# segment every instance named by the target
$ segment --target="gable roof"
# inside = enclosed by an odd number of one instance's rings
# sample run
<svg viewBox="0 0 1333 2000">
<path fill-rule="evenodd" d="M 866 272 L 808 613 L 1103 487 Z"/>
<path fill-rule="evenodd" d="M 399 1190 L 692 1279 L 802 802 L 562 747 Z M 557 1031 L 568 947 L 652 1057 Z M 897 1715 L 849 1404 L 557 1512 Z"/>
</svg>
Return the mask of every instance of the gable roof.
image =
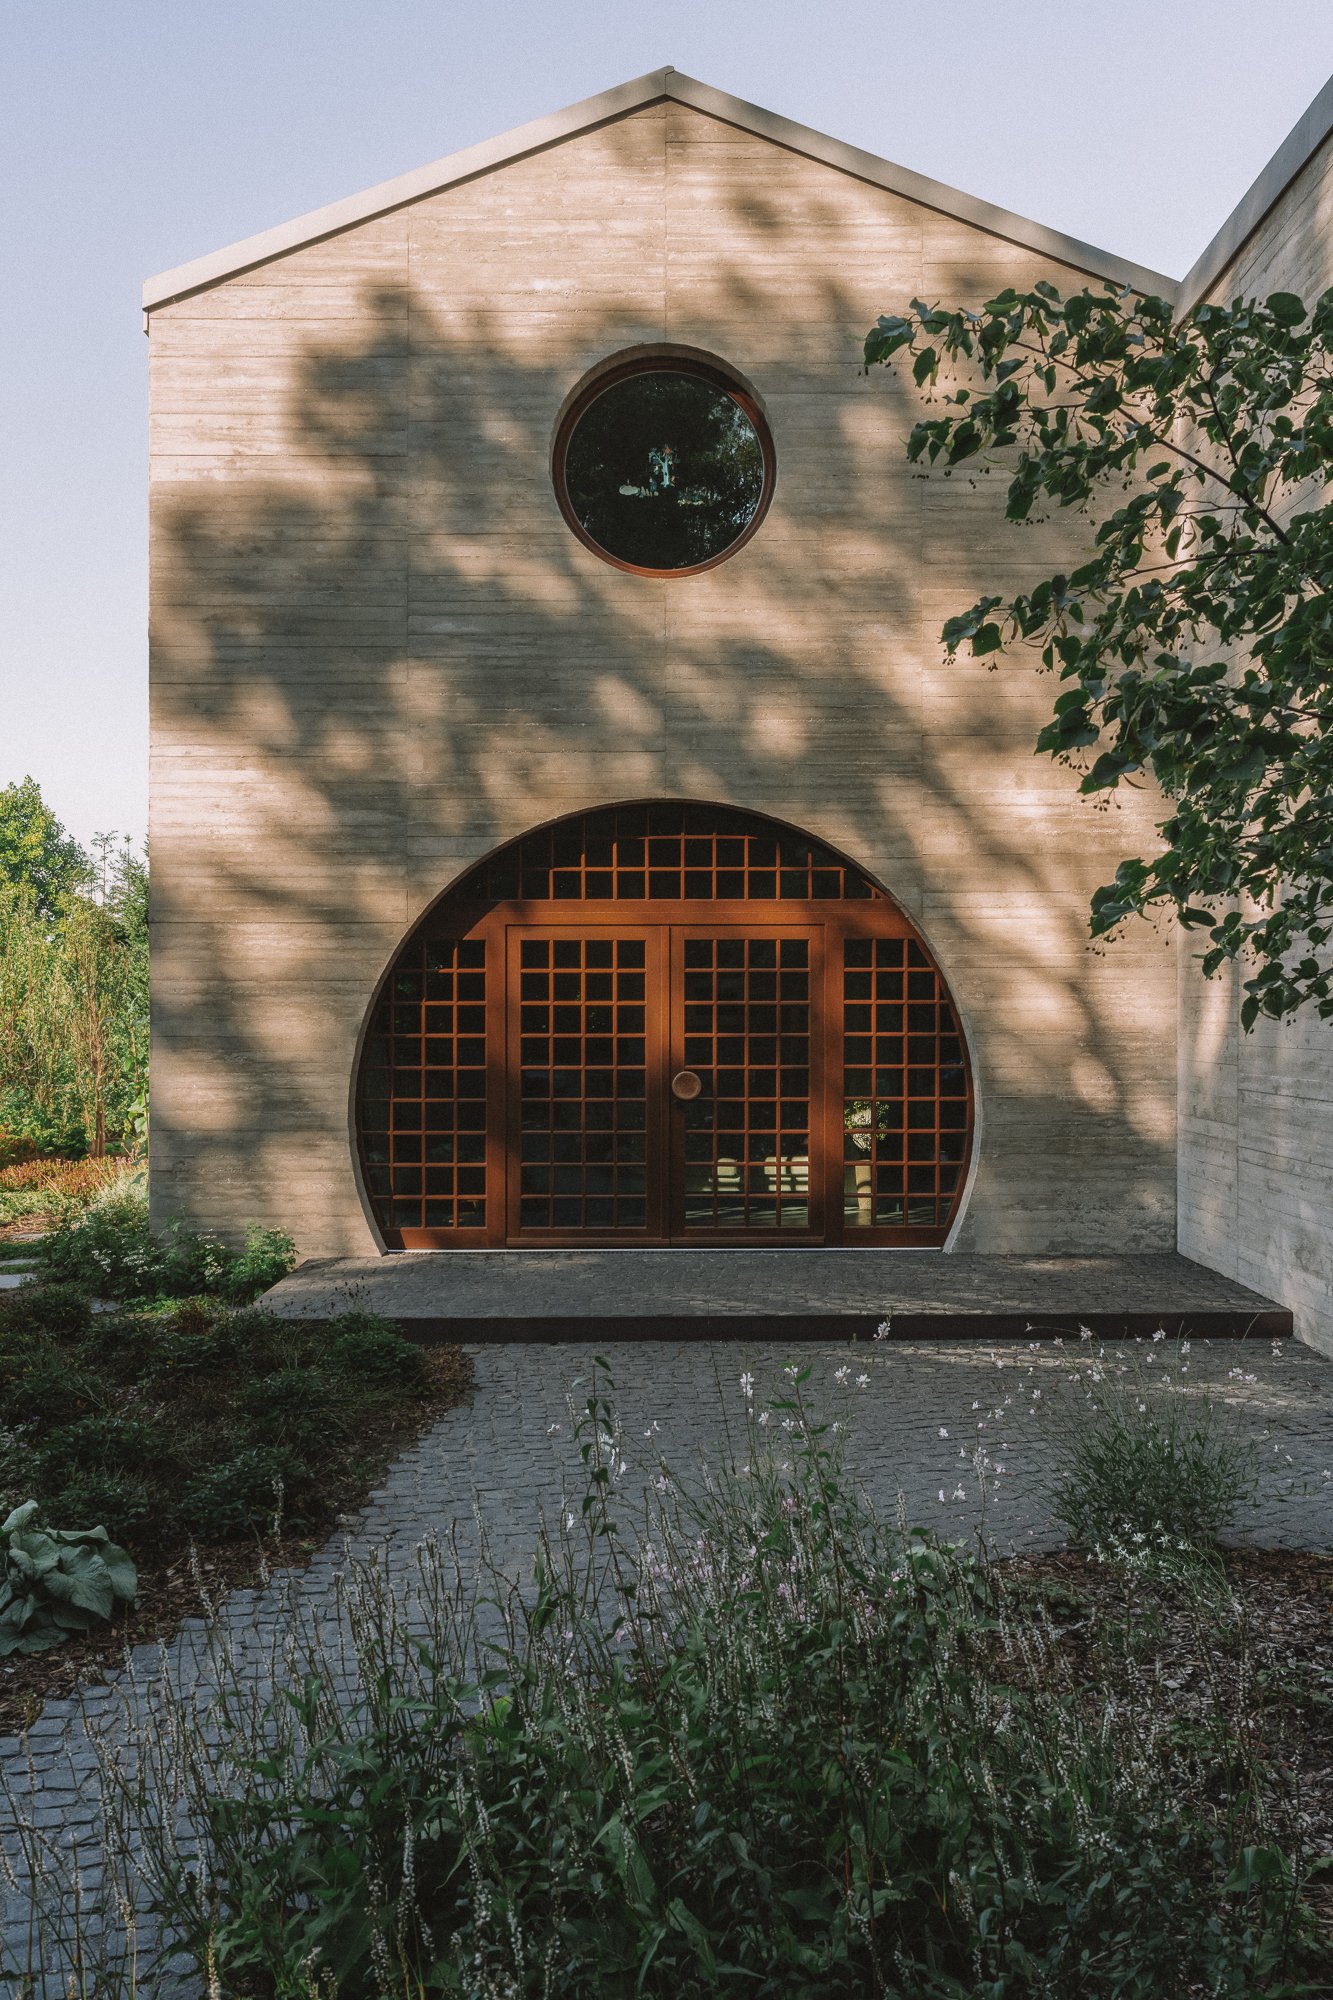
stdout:
<svg viewBox="0 0 1333 2000">
<path fill-rule="evenodd" d="M 1161 296 L 1173 296 L 1175 280 L 971 196 L 702 83 L 667 66 L 555 113 L 148 279 L 142 292 L 145 313 L 279 256 L 553 146 L 576 135 L 662 100 L 673 99 L 722 121 L 1090 275 Z"/>
<path fill-rule="evenodd" d="M 1328 80 L 1182 281 L 1176 299 L 1177 316 L 1182 316 L 1202 301 L 1225 274 L 1242 249 L 1333 129 L 1333 78 Z"/>
</svg>

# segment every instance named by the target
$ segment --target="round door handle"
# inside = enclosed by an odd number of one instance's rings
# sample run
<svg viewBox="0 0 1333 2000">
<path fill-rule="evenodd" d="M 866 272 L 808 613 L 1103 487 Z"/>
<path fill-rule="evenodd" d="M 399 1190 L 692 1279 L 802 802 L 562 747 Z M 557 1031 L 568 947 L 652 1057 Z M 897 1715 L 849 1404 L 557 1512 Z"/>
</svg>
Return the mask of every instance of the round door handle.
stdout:
<svg viewBox="0 0 1333 2000">
<path fill-rule="evenodd" d="M 687 1102 L 696 1099 L 701 1095 L 703 1088 L 702 1080 L 697 1073 L 687 1069 L 676 1073 L 672 1078 L 670 1087 L 673 1095 L 678 1101 Z"/>
</svg>

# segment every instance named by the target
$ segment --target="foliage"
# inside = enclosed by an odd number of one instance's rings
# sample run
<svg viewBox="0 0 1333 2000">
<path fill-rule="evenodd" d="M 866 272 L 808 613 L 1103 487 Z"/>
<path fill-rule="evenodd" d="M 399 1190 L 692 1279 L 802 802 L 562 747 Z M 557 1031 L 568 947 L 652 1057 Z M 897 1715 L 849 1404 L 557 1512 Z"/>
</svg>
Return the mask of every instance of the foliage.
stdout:
<svg viewBox="0 0 1333 2000">
<path fill-rule="evenodd" d="M 63 872 L 40 854 L 28 865 L 33 839 L 15 839 L 10 846 L 11 866 L 4 866 L 4 818 L 0 809 L 0 1106 L 7 1127 L 48 1151 L 89 1149 L 98 1157 L 117 1140 L 131 1135 L 135 1108 L 146 1094 L 148 1045 L 148 891 L 146 866 L 130 853 L 110 854 L 109 836 L 99 837 L 100 868 L 83 856 L 80 866 Z M 40 796 L 31 780 L 25 781 L 40 807 Z"/>
<path fill-rule="evenodd" d="M 236 1303 L 244 1303 L 256 1297 L 277 1283 L 295 1267 L 295 1249 L 293 1239 L 284 1231 L 251 1225 L 247 1228 L 244 1247 L 224 1268 L 220 1288 L 222 1295 Z"/>
<path fill-rule="evenodd" d="M 339 1317 L 336 1337 L 330 1341 L 326 1358 L 328 1367 L 337 1374 L 382 1383 L 393 1381 L 421 1382 L 426 1378 L 422 1350 L 405 1341 L 389 1320 L 367 1312 L 350 1312 Z"/>
<path fill-rule="evenodd" d="M 1172 1381 L 1151 1380 L 1140 1368 L 1117 1380 L 1096 1366 L 1074 1402 L 1065 1406 L 1050 1425 L 1055 1450 L 1046 1495 L 1053 1513 L 1079 1547 L 1131 1554 L 1136 1550 L 1200 1552 L 1210 1549 L 1243 1502 L 1253 1497 L 1257 1481 L 1256 1451 L 1232 1418 L 1203 1390 L 1186 1391 Z"/>
<path fill-rule="evenodd" d="M 42 917 L 56 917 L 68 897 L 91 886 L 93 871 L 91 860 L 43 801 L 38 783 L 30 776 L 0 788 L 0 882 L 29 885 Z"/>
<path fill-rule="evenodd" d="M 423 1543 L 412 1594 L 376 1563 L 352 1566 L 337 1621 L 311 1619 L 288 1635 L 280 1689 L 258 1683 L 223 1628 L 215 1634 L 216 1730 L 202 1743 L 189 1685 L 168 1692 L 165 1724 L 104 1764 L 110 1845 L 144 1869 L 167 1942 L 220 1991 L 373 2000 L 384 1994 L 702 2000 L 730 1994 L 823 2000 L 829 1995 L 1157 2000 L 1169 1965 L 1174 1991 L 1249 1996 L 1310 1969 L 1292 1867 L 1275 1844 L 1225 1716 L 1182 1736 L 1159 1713 L 1080 1686 L 1044 1621 L 984 1563 L 878 1521 L 846 1485 L 835 1440 L 805 1409 L 797 1370 L 775 1410 L 791 1431 L 748 1426 L 745 1469 L 720 1473 L 705 1490 L 631 1499 L 611 1401 L 594 1386 L 580 1430 L 587 1485 L 557 1535 L 544 1534 L 526 1596 L 498 1563 L 462 1586 L 450 1552 Z"/>
<path fill-rule="evenodd" d="M 204 1542 L 234 1539 L 280 1522 L 287 1492 L 308 1483 L 310 1469 L 291 1453 L 269 1445 L 251 1445 L 209 1468 L 187 1484 L 181 1497 L 180 1514 L 186 1528 Z"/>
<path fill-rule="evenodd" d="M 74 1160 L 37 1158 L 0 1168 L 0 1225 L 32 1216 L 71 1217 L 108 1198 L 133 1194 L 141 1183 L 141 1171 L 121 1157 L 109 1156 Z"/>
<path fill-rule="evenodd" d="M 441 1392 L 440 1376 L 428 1373 L 420 1351 L 383 1323 L 358 1316 L 351 1328 L 288 1322 L 255 1307 L 235 1307 L 218 1295 L 113 1312 L 91 1312 L 88 1289 L 69 1283 L 28 1283 L 0 1295 L 0 1470 L 0 1506 L 35 1494 L 51 1520 L 95 1518 L 139 1549 L 183 1548 L 191 1537 L 213 1541 L 268 1532 L 278 1512 L 296 1529 L 327 1527 L 340 1506 L 363 1489 L 364 1471 L 381 1439 L 408 1433 Z M 453 1350 L 455 1376 L 461 1385 L 463 1366 Z"/>
<path fill-rule="evenodd" d="M 1024 294 L 1007 289 L 977 311 L 913 303 L 909 314 L 881 318 L 864 344 L 867 367 L 909 357 L 915 384 L 935 386 L 951 370 L 943 413 L 914 425 L 908 457 L 952 470 L 979 458 L 1007 473 L 1007 518 L 1022 524 L 1043 509 L 1074 507 L 1099 516 L 1086 562 L 1008 599 L 988 594 L 944 627 L 945 647 L 990 657 L 1017 638 L 1039 648 L 1044 668 L 1058 672 L 1062 688 L 1037 748 L 1082 769 L 1084 793 L 1105 794 L 1150 770 L 1170 800 L 1161 853 L 1128 858 L 1092 899 L 1094 936 L 1162 903 L 1209 934 L 1205 973 L 1244 953 L 1258 968 L 1245 983 L 1244 1024 L 1312 1002 L 1325 1017 L 1333 1007 L 1333 619 L 1333 291 L 1309 309 L 1290 292 L 1226 307 L 1203 303 L 1178 324 L 1167 301 L 1112 289 L 1064 297 L 1044 282 Z"/>
<path fill-rule="evenodd" d="M 5 1563 L 0 1579 L 0 1657 L 43 1651 L 113 1615 L 117 1604 L 133 1604 L 137 1590 L 136 1568 L 124 1550 L 112 1543 L 102 1526 L 80 1532 L 39 1527 L 37 1503 L 32 1500 L 14 1510 L 0 1526 L 0 1545 Z"/>
<path fill-rule="evenodd" d="M 243 1250 L 234 1251 L 217 1239 L 173 1223 L 156 1236 L 150 1227 L 146 1199 L 138 1192 L 101 1201 L 82 1214 L 64 1218 L 36 1247 L 36 1260 L 45 1279 L 79 1285 L 101 1296 L 122 1301 L 215 1296 L 239 1305 L 250 1302 L 293 1268 L 295 1256 L 293 1240 L 283 1231 L 249 1227 Z"/>
</svg>

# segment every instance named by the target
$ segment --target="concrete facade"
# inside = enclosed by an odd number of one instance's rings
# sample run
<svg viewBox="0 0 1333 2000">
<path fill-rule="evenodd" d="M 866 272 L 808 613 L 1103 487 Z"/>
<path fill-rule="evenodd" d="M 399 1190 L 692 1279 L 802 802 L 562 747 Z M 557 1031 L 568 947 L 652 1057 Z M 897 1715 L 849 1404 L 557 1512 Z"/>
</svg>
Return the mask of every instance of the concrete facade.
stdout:
<svg viewBox="0 0 1333 2000">
<path fill-rule="evenodd" d="M 902 449 L 921 402 L 897 373 L 858 374 L 861 339 L 878 314 L 920 295 L 976 299 L 1044 277 L 1065 289 L 1107 272 L 1034 228 L 945 209 L 666 93 L 385 211 L 157 290 L 152 309 L 152 813 L 154 976 L 154 1210 L 234 1234 L 250 1220 L 292 1228 L 303 1255 L 373 1250 L 353 1171 L 349 1093 L 357 1041 L 377 980 L 410 926 L 466 867 L 498 844 L 562 812 L 633 797 L 718 800 L 780 816 L 841 848 L 891 889 L 935 950 L 969 1033 L 979 1112 L 976 1169 L 953 1247 L 990 1252 L 1160 1251 L 1176 1244 L 1175 939 L 1141 925 L 1105 954 L 1086 941 L 1089 892 L 1151 837 L 1157 804 L 1146 792 L 1099 812 L 1032 745 L 1052 694 L 1021 649 L 995 666 L 941 660 L 940 625 L 984 590 L 1016 591 L 1072 560 L 1079 522 L 1008 528 L 993 480 L 917 474 Z M 619 573 L 577 542 L 558 513 L 550 477 L 550 444 L 561 407 L 607 357 L 663 343 L 719 358 L 752 385 L 768 416 L 779 457 L 776 497 L 761 530 L 735 558 L 700 576 L 661 580 Z"/>
<path fill-rule="evenodd" d="M 1199 941 L 1181 933 L 1179 993 L 1180 1095 L 1179 1246 L 1183 1254 L 1262 1291 L 1270 1291 L 1293 1309 L 1298 1336 L 1333 1355 L 1333 1021 L 1321 1021 L 1307 1008 L 1286 1024 L 1261 1020 L 1248 1035 L 1238 1025 L 1243 973 L 1231 968 L 1209 983 L 1199 977 Z M 1284 182 L 1281 153 L 1265 201 L 1262 175 L 1257 200 L 1247 197 L 1252 234 L 1223 228 L 1221 258 L 1200 266 L 1201 285 L 1182 287 L 1182 306 L 1201 295 L 1222 302 L 1293 290 L 1309 304 L 1333 284 L 1333 91 L 1325 90 L 1302 122 L 1311 153 Z"/>
</svg>

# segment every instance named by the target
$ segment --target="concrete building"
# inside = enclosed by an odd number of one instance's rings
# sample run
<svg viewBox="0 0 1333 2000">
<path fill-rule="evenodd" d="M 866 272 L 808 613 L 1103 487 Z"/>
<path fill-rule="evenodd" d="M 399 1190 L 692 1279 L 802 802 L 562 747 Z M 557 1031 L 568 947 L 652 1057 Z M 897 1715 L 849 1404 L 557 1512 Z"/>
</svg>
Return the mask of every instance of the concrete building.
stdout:
<svg viewBox="0 0 1333 2000">
<path fill-rule="evenodd" d="M 501 1244 L 917 1244 L 980 1252 L 1155 1252 L 1176 1247 L 1295 1306 L 1305 1336 L 1333 1345 L 1328 1288 L 1333 1169 L 1326 1119 L 1270 1076 L 1330 1077 L 1331 1033 L 1314 1023 L 1238 1041 L 1232 990 L 1202 985 L 1176 936 L 1141 924 L 1106 952 L 1087 945 L 1088 895 L 1151 836 L 1161 803 L 1145 792 L 1098 813 L 1032 745 L 1051 693 L 1020 650 L 988 667 L 941 660 L 940 625 L 984 590 L 1018 590 L 1074 557 L 1078 522 L 1012 530 L 986 478 L 920 476 L 902 450 L 922 398 L 898 375 L 857 373 L 865 329 L 914 295 L 981 301 L 1007 284 L 1118 281 L 1170 296 L 1175 283 L 665 70 L 151 281 L 146 291 L 152 382 L 154 1209 L 232 1233 L 251 1220 L 287 1226 L 305 1254 Z M 1192 280 L 1199 289 L 1288 285 L 1329 255 L 1321 203 L 1329 115 L 1315 120 Z"/>
</svg>

